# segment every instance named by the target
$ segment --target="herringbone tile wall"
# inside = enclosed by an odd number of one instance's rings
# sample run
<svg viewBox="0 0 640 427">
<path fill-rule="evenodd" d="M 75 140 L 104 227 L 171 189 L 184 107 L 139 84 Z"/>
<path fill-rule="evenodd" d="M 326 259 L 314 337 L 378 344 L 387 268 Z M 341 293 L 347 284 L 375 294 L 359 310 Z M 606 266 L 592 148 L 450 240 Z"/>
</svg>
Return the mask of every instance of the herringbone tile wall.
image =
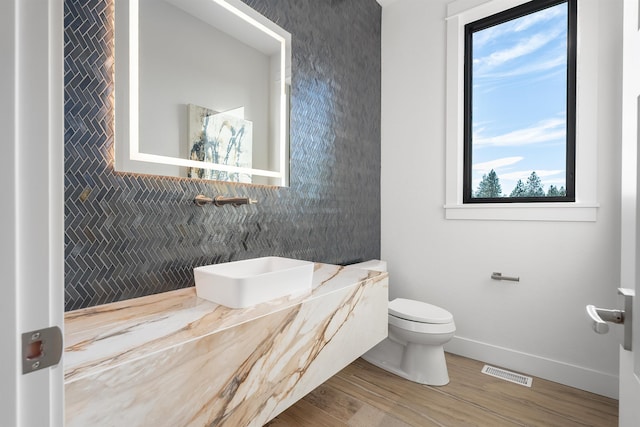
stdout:
<svg viewBox="0 0 640 427">
<path fill-rule="evenodd" d="M 291 118 L 291 181 L 289 189 L 116 173 L 113 169 L 113 64 L 113 0 L 65 0 L 65 310 L 72 310 L 176 289 L 194 285 L 192 267 L 260 256 L 275 255 L 338 264 L 380 256 L 380 8 L 374 0 L 244 0 L 254 8 L 293 34 Z M 191 201 L 199 193 L 207 195 L 242 195 L 260 200 L 258 205 L 196 208 Z"/>
</svg>

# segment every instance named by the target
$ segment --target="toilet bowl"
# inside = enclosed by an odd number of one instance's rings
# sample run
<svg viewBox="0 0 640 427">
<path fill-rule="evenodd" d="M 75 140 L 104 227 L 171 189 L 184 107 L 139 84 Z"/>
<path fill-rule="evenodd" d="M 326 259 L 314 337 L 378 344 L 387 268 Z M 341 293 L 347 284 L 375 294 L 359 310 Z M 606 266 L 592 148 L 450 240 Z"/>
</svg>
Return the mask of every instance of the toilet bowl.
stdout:
<svg viewBox="0 0 640 427">
<path fill-rule="evenodd" d="M 449 379 L 443 347 L 454 335 L 456 329 L 453 317 L 449 312 L 439 307 L 424 302 L 401 298 L 397 298 L 389 302 L 388 311 L 388 318 L 389 324 L 388 337 L 374 347 L 361 357 L 367 361 L 383 369 L 407 379 L 418 383 L 437 386 L 448 384 Z M 365 262 L 349 266 L 378 271 L 386 271 L 386 262 L 375 260 Z"/>
</svg>

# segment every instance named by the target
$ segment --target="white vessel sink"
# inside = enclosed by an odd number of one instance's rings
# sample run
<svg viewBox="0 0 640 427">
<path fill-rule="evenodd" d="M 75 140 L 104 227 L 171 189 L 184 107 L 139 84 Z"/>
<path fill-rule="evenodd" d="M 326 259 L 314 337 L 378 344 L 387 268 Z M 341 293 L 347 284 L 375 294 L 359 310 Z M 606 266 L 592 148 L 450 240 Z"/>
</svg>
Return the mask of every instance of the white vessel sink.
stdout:
<svg viewBox="0 0 640 427">
<path fill-rule="evenodd" d="M 258 258 L 204 266 L 194 268 L 194 274 L 197 296 L 230 308 L 244 308 L 286 296 L 299 296 L 310 292 L 312 288 L 312 277 L 315 263 L 280 257 L 263 257 Z"/>
</svg>

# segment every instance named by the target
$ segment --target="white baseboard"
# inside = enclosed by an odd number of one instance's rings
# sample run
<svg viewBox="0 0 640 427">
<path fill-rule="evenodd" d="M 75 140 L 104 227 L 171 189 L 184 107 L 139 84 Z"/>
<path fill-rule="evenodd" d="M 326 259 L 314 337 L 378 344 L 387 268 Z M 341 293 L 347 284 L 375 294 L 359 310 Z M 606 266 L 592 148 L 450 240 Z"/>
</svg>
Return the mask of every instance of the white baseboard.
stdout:
<svg viewBox="0 0 640 427">
<path fill-rule="evenodd" d="M 445 345 L 445 351 L 462 356 L 488 363 L 525 374 L 541 378 L 618 400 L 619 383 L 618 376 L 538 356 L 461 337 L 455 336 L 450 342 Z"/>
</svg>

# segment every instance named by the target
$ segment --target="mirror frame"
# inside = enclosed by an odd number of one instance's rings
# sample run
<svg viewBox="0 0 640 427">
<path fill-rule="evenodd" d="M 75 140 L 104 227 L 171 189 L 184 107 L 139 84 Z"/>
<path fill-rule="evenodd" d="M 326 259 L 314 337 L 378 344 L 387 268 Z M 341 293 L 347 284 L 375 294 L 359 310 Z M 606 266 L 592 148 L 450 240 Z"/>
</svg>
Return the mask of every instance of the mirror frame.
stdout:
<svg viewBox="0 0 640 427">
<path fill-rule="evenodd" d="M 279 116 L 277 146 L 278 144 L 279 170 L 254 169 L 153 154 L 140 151 L 139 122 L 139 85 L 138 56 L 139 52 L 138 25 L 139 19 L 138 8 L 139 0 L 115 0 L 115 120 L 114 169 L 119 172 L 158 175 L 152 171 L 152 164 L 159 164 L 242 173 L 269 178 L 271 185 L 288 186 L 289 178 L 289 134 L 288 130 L 289 116 L 289 91 L 291 71 L 291 34 L 287 32 L 240 0 L 202 0 L 212 2 L 238 17 L 271 38 L 275 39 L 280 46 Z"/>
</svg>

